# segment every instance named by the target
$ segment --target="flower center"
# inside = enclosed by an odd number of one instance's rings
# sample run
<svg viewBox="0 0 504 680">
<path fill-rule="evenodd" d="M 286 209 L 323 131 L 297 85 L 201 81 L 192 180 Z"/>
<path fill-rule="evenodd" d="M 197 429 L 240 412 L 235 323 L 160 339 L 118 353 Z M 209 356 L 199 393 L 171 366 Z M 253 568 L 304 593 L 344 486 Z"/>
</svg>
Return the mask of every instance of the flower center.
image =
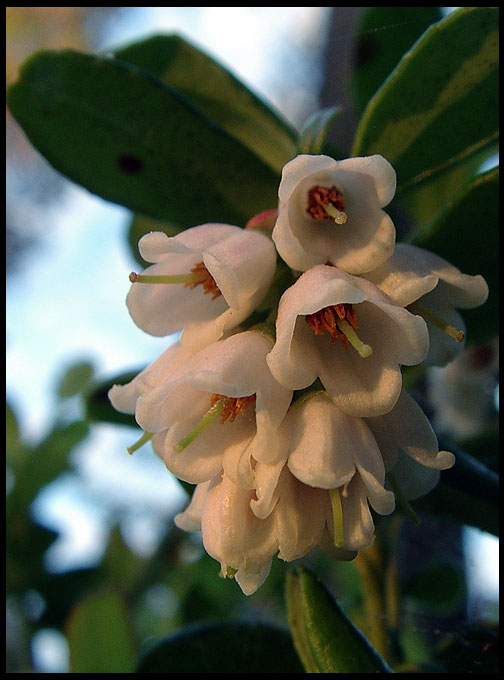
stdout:
<svg viewBox="0 0 504 680">
<path fill-rule="evenodd" d="M 243 414 L 256 400 L 256 394 L 235 398 L 213 393 L 211 397 L 210 402 L 210 407 L 190 433 L 178 442 L 175 449 L 179 452 L 183 450 L 188 446 L 213 422 L 220 417 L 220 423 L 223 424 L 228 418 L 232 423 L 240 413 Z"/>
<path fill-rule="evenodd" d="M 334 185 L 328 188 L 323 186 L 315 185 L 308 192 L 308 203 L 307 212 L 316 220 L 331 219 L 337 224 L 341 225 L 346 223 L 348 215 L 344 212 L 345 208 L 343 196 L 342 192 Z"/>
<path fill-rule="evenodd" d="M 218 394 L 212 394 L 211 399 L 211 407 L 222 399 L 224 402 L 220 416 L 220 423 L 223 424 L 228 418 L 230 422 L 233 422 L 239 414 L 244 414 L 247 409 L 256 401 L 256 395 L 254 394 L 248 396 L 233 398 Z"/>
<path fill-rule="evenodd" d="M 171 284 L 183 283 L 184 286 L 192 289 L 199 285 L 203 285 L 204 294 L 212 294 L 212 300 L 218 297 L 222 294 L 215 281 L 215 280 L 202 261 L 194 265 L 188 274 L 166 275 L 140 275 L 133 272 L 128 276 L 132 283 Z"/>
<path fill-rule="evenodd" d="M 349 342 L 364 359 L 372 354 L 372 348 L 360 340 L 356 333 L 358 325 L 357 320 L 357 316 L 352 304 L 343 303 L 326 307 L 313 314 L 305 315 L 306 323 L 313 329 L 315 335 L 322 335 L 327 331 L 331 337 L 331 344 L 334 344 L 339 337 L 344 349 L 348 348 Z"/>
</svg>

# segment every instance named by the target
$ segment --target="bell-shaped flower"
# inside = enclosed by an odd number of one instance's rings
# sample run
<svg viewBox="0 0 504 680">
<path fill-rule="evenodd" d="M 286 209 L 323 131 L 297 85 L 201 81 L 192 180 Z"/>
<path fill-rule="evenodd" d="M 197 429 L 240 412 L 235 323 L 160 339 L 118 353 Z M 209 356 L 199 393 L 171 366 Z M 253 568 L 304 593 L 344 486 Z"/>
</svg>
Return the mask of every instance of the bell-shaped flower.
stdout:
<svg viewBox="0 0 504 680">
<path fill-rule="evenodd" d="M 402 385 L 400 365 L 414 365 L 423 361 L 428 349 L 428 331 L 423 318 L 413 314 L 396 304 L 372 283 L 362 278 L 352 276 L 334 267 L 319 264 L 301 275 L 294 285 L 287 289 L 280 300 L 276 326 L 276 342 L 266 360 L 275 378 L 288 389 L 299 390 L 308 387 L 319 377 L 325 388 L 337 406 L 350 415 L 367 417 L 380 415 L 390 410 L 398 399 Z"/>
<path fill-rule="evenodd" d="M 465 344 L 465 323 L 456 308 L 467 309 L 477 307 L 486 301 L 488 294 L 488 287 L 482 275 L 467 275 L 434 253 L 410 244 L 400 243 L 396 247 L 393 255 L 385 262 L 374 270 L 365 274 L 365 278 L 373 282 L 396 303 L 424 317 L 428 326 L 430 338 L 430 346 L 425 362 L 431 365 L 444 366 L 462 352 Z"/>
<path fill-rule="evenodd" d="M 324 155 L 299 155 L 284 166 L 278 193 L 279 197 L 278 217 L 272 235 L 279 254 L 290 267 L 296 270 L 305 271 L 318 264 L 331 264 L 355 275 L 374 269 L 392 254 L 395 241 L 395 228 L 391 219 L 382 209 L 393 199 L 396 187 L 396 175 L 391 165 L 380 155 L 351 158 L 338 161 Z"/>
<path fill-rule="evenodd" d="M 233 481 L 249 488 L 253 488 L 253 460 L 272 464 L 277 462 L 279 454 L 279 441 L 277 431 L 291 402 L 292 392 L 275 381 L 266 363 L 266 356 L 272 346 L 272 340 L 260 332 L 252 330 L 233 335 L 201 350 L 184 362 L 157 387 L 140 396 L 136 404 L 136 419 L 140 426 L 153 436 L 153 447 L 172 473 L 181 479 L 196 484 L 210 480 L 224 470 Z"/>
<path fill-rule="evenodd" d="M 184 231 L 172 238 L 161 232 L 152 232 L 143 236 L 139 242 L 140 253 L 146 261 L 154 263 L 140 275 L 132 274 L 130 278 L 133 283 L 127 298 L 127 305 L 134 322 L 150 335 L 162 336 L 184 330 L 181 341 L 183 346 L 195 351 L 221 338 L 225 332 L 236 327 L 254 311 L 263 299 L 271 283 L 276 268 L 276 252 L 271 239 L 262 233 L 224 224 L 204 224 Z"/>
<path fill-rule="evenodd" d="M 328 494 L 325 490 L 312 488 L 298 481 L 284 465 L 280 477 L 277 503 L 267 518 L 258 518 L 251 508 L 256 497 L 253 489 L 248 490 L 236 484 L 223 472 L 210 481 L 198 485 L 186 510 L 175 517 L 175 522 L 179 528 L 188 531 L 195 531 L 201 528 L 204 547 L 208 553 L 221 564 L 221 576 L 234 577 L 246 595 L 254 593 L 268 576 L 273 556 L 277 553 L 280 559 L 290 562 L 307 554 L 317 545 L 326 546 L 328 533 L 327 522 L 331 512 Z M 331 553 L 336 559 L 347 560 L 353 558 L 356 553 L 332 547 Z"/>
</svg>

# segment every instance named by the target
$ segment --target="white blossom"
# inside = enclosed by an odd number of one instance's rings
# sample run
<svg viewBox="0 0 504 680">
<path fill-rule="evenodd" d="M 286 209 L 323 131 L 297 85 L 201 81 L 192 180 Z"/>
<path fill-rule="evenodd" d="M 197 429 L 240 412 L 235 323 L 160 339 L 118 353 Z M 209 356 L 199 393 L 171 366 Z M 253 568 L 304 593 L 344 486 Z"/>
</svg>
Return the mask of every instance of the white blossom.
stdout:
<svg viewBox="0 0 504 680">
<path fill-rule="evenodd" d="M 424 317 L 428 326 L 430 338 L 429 351 L 425 359 L 426 364 L 444 366 L 464 350 L 465 342 L 465 324 L 457 309 L 467 309 L 477 307 L 486 301 L 488 294 L 488 287 L 482 275 L 467 275 L 434 253 L 410 244 L 400 243 L 396 247 L 393 255 L 383 264 L 371 272 L 365 273 L 365 278 L 373 282 L 396 303 Z"/>
<path fill-rule="evenodd" d="M 144 260 L 154 263 L 140 275 L 132 275 L 133 284 L 127 297 L 127 305 L 134 322 L 150 335 L 164 336 L 184 329 L 181 340 L 183 346 L 194 351 L 221 338 L 225 332 L 236 327 L 253 312 L 265 296 L 273 277 L 276 265 L 276 253 L 271 239 L 258 231 L 252 231 L 225 224 L 205 224 L 184 231 L 172 238 L 161 232 L 152 232 L 140 238 L 139 249 Z"/>
<path fill-rule="evenodd" d="M 284 166 L 279 191 L 279 212 L 272 236 L 279 254 L 289 266 L 296 270 L 305 271 L 318 264 L 332 264 L 352 274 L 357 274 L 371 270 L 380 264 L 392 254 L 395 241 L 395 229 L 391 218 L 381 209 L 393 199 L 396 186 L 395 172 L 390 164 L 380 155 L 337 161 L 325 155 L 299 155 Z"/>
<path fill-rule="evenodd" d="M 338 407 L 352 416 L 372 416 L 384 414 L 393 407 L 399 396 L 402 384 L 400 365 L 415 365 L 423 360 L 428 350 L 428 332 L 424 320 L 396 304 L 372 283 L 362 278 L 349 275 L 335 267 L 318 265 L 303 274 L 283 295 L 280 301 L 276 325 L 276 342 L 267 359 L 271 371 L 279 383 L 295 391 L 311 386 L 318 376 Z"/>
</svg>

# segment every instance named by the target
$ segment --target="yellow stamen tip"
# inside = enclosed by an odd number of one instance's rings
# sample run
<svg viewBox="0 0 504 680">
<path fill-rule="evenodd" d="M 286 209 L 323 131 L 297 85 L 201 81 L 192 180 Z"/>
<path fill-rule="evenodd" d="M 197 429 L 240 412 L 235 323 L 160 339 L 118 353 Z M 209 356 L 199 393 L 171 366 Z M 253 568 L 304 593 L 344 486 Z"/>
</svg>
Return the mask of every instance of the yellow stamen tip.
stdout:
<svg viewBox="0 0 504 680">
<path fill-rule="evenodd" d="M 341 225 L 345 224 L 348 218 L 346 213 L 337 209 L 332 204 L 324 205 L 324 209 L 327 214 L 331 216 L 336 224 Z"/>
</svg>

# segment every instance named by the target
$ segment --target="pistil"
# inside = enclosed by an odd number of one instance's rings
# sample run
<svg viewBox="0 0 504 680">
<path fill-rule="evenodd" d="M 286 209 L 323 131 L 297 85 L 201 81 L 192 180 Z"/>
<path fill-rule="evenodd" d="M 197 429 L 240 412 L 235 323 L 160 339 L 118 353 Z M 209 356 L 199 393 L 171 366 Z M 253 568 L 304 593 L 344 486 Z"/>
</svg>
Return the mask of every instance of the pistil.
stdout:
<svg viewBox="0 0 504 680">
<path fill-rule="evenodd" d="M 177 452 L 180 452 L 188 446 L 210 425 L 219 418 L 222 425 L 226 420 L 233 422 L 239 414 L 243 414 L 256 400 L 256 394 L 235 398 L 213 393 L 210 400 L 210 407 L 199 422 L 188 435 L 179 441 L 175 448 Z"/>
<path fill-rule="evenodd" d="M 308 192 L 308 204 L 307 211 L 315 220 L 332 219 L 336 224 L 341 225 L 345 224 L 347 220 L 347 215 L 344 210 L 345 208 L 343 194 L 336 186 L 326 187 L 315 185 Z"/>
<path fill-rule="evenodd" d="M 313 330 L 315 335 L 323 335 L 325 331 L 330 334 L 332 345 L 339 338 L 344 348 L 347 349 L 347 344 L 350 343 L 362 358 L 366 358 L 372 354 L 372 348 L 361 340 L 357 335 L 356 330 L 358 326 L 357 321 L 357 316 L 352 304 L 344 303 L 326 307 L 313 314 L 306 315 L 305 319 Z"/>
<path fill-rule="evenodd" d="M 436 314 L 428 307 L 418 302 L 414 302 L 406 308 L 413 313 L 423 317 L 458 342 L 462 342 L 465 337 L 465 333 L 449 324 L 446 321 Z"/>
<path fill-rule="evenodd" d="M 140 448 L 155 435 L 152 433 L 145 432 L 140 439 L 136 442 L 130 447 L 127 448 L 127 450 L 130 455 Z"/>
<path fill-rule="evenodd" d="M 190 273 L 171 275 L 151 275 L 139 274 L 132 272 L 129 276 L 129 280 L 133 283 L 168 284 L 184 284 L 184 286 L 192 289 L 201 284 L 205 294 L 211 294 L 213 300 L 222 294 L 215 281 L 202 261 L 193 266 Z"/>
<path fill-rule="evenodd" d="M 343 516 L 343 513 L 339 487 L 329 490 L 329 495 L 331 503 L 334 532 L 334 546 L 341 549 L 344 545 Z"/>
</svg>

